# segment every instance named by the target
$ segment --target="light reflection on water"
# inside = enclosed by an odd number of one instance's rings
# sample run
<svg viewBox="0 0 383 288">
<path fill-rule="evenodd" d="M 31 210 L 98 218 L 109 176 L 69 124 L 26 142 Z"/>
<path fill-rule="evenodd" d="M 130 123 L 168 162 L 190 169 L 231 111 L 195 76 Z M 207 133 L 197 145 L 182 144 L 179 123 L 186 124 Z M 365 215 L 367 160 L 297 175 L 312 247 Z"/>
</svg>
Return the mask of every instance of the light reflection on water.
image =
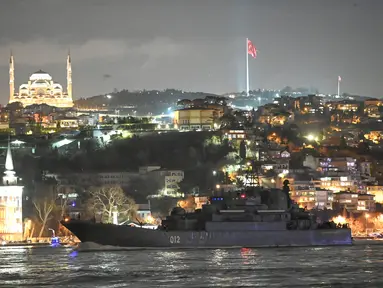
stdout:
<svg viewBox="0 0 383 288">
<path fill-rule="evenodd" d="M 383 266 L 383 246 L 379 245 L 363 246 L 341 247 L 256 249 L 233 249 L 169 250 L 109 251 L 83 252 L 73 251 L 69 248 L 0 248 L 0 287 L 110 287 L 268 287 L 383 287 L 383 280 L 379 277 Z"/>
</svg>

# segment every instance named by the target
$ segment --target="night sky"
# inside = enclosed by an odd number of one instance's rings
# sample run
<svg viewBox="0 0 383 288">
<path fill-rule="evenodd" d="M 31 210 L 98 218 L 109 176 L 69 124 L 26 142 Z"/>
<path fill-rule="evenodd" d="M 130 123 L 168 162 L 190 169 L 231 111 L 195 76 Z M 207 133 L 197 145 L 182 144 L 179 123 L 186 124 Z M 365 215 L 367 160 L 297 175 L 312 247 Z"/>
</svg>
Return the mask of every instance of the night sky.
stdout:
<svg viewBox="0 0 383 288">
<path fill-rule="evenodd" d="M 74 98 L 86 97 L 109 92 L 115 89 L 159 89 L 170 88 L 217 93 L 245 90 L 245 38 L 249 37 L 259 50 L 257 59 L 250 59 L 250 88 L 280 89 L 287 85 L 294 86 L 315 87 L 325 93 L 336 93 L 337 76 L 341 75 L 343 79 L 341 91 L 377 97 L 383 96 L 383 41 L 383 0 L 377 0 L 211 0 L 62 0 L 0 0 L 0 103 L 6 103 L 8 99 L 8 66 L 10 50 L 12 49 L 16 64 L 16 87 L 28 80 L 29 75 L 40 69 L 48 72 L 66 88 L 66 55 L 69 47 L 72 53 Z"/>
</svg>

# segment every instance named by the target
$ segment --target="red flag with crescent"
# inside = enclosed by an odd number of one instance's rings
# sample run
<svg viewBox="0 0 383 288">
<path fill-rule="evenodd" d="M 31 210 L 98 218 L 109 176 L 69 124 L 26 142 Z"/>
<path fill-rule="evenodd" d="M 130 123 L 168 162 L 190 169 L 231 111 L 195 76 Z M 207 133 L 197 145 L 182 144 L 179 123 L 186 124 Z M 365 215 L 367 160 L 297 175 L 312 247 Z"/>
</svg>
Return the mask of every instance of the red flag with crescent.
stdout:
<svg viewBox="0 0 383 288">
<path fill-rule="evenodd" d="M 250 40 L 247 41 L 248 43 L 247 42 L 248 46 L 248 54 L 249 54 L 254 58 L 258 57 L 257 56 L 257 50 L 255 45 L 253 45 L 253 44 Z"/>
</svg>

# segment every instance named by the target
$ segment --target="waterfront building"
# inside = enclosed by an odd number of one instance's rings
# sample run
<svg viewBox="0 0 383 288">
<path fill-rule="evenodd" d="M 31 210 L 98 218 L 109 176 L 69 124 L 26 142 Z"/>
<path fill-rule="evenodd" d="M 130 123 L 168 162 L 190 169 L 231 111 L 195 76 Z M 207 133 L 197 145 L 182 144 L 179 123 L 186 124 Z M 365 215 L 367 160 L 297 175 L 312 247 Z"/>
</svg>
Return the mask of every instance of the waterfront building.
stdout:
<svg viewBox="0 0 383 288">
<path fill-rule="evenodd" d="M 12 155 L 10 146 L 10 142 L 8 142 L 7 155 L 6 153 L 5 169 L 2 186 L 0 186 L 0 240 L 5 241 L 19 241 L 23 240 L 23 229 L 22 206 L 22 200 L 23 186 L 18 184 L 18 179 L 14 170 Z"/>
<path fill-rule="evenodd" d="M 67 61 L 67 90 L 65 93 L 62 86 L 58 83 L 53 81 L 52 76 L 41 70 L 36 72 L 31 75 L 27 83 L 20 85 L 19 90 L 15 93 L 15 64 L 13 55 L 10 56 L 9 79 L 9 86 L 10 90 L 9 103 L 17 102 L 21 102 L 24 107 L 35 104 L 45 104 L 56 107 L 63 108 L 73 107 L 72 90 L 72 71 L 70 54 L 68 52 Z"/>
<path fill-rule="evenodd" d="M 379 185 L 368 185 L 366 188 L 367 193 L 375 196 L 375 202 L 378 203 L 383 204 L 383 186 Z"/>
<path fill-rule="evenodd" d="M 308 181 L 292 181 L 290 184 L 290 196 L 292 200 L 299 204 L 300 208 L 305 208 L 309 210 L 314 209 L 322 210 L 325 209 L 332 209 L 333 199 L 333 191 L 316 187 L 315 182 L 310 180 Z"/>
<path fill-rule="evenodd" d="M 375 196 L 370 194 L 363 194 L 341 191 L 343 192 L 334 193 L 334 206 L 333 204 L 334 209 L 341 211 L 341 210 L 345 209 L 350 212 L 375 212 L 376 207 L 375 202 Z"/>
</svg>

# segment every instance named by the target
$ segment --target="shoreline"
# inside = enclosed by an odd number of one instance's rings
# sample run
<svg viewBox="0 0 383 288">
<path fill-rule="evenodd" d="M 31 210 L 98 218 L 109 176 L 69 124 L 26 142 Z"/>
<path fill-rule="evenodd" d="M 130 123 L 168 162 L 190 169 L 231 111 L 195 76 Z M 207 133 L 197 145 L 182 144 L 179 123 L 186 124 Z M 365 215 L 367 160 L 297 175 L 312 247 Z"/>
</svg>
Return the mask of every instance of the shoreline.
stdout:
<svg viewBox="0 0 383 288">
<path fill-rule="evenodd" d="M 45 243 L 11 243 L 0 245 L 0 249 L 2 247 L 46 247 L 55 246 L 48 242 L 43 242 Z M 74 246 L 78 244 L 79 243 L 61 243 L 57 246 Z"/>
<path fill-rule="evenodd" d="M 383 245 L 383 239 L 377 239 L 371 238 L 365 237 L 367 238 L 359 238 L 353 239 L 353 245 Z"/>
</svg>

